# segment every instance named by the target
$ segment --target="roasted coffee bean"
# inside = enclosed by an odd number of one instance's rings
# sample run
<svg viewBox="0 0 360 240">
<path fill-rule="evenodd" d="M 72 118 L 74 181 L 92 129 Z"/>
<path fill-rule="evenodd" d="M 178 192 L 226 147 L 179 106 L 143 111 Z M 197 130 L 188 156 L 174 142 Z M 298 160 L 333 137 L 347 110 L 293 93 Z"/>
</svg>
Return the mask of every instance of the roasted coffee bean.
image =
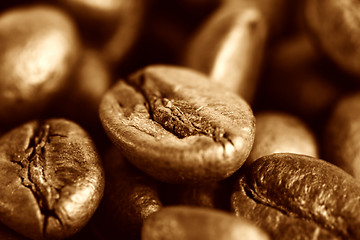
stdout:
<svg viewBox="0 0 360 240">
<path fill-rule="evenodd" d="M 356 178 L 360 177 L 360 125 L 360 93 L 357 92 L 350 95 L 343 97 L 337 104 L 334 109 L 332 114 L 328 120 L 324 135 L 323 146 L 325 158 L 341 168 Z"/>
<path fill-rule="evenodd" d="M 160 209 L 162 205 L 158 195 L 158 185 L 155 180 L 145 175 L 127 162 L 117 149 L 113 148 L 104 156 L 104 168 L 106 172 L 106 186 L 103 200 L 99 208 L 98 220 L 102 230 L 103 236 L 109 239 L 114 236 L 120 236 L 124 239 L 139 239 L 142 225 L 144 220 Z M 104 219 L 108 220 L 105 223 Z"/>
<path fill-rule="evenodd" d="M 358 26 L 360 5 L 356 1 L 348 0 L 329 0 L 325 1 L 321 0 L 308 0 L 306 3 L 305 13 L 307 26 L 314 40 L 327 56 L 333 60 L 338 66 L 347 71 L 358 76 L 360 75 L 360 65 L 358 60 L 360 52 L 359 46 L 360 30 Z"/>
<path fill-rule="evenodd" d="M 254 144 L 246 163 L 249 164 L 254 161 L 263 156 L 269 155 L 273 153 L 294 153 L 312 156 L 313 157 L 318 157 L 318 146 L 314 135 L 312 132 L 301 119 L 283 112 L 268 111 L 266 112 L 260 112 L 255 115 L 256 119 L 256 131 Z"/>
<path fill-rule="evenodd" d="M 126 82 L 121 80 L 105 95 L 100 106 L 100 117 L 105 130 L 113 142 L 130 162 L 146 173 L 159 180 L 172 183 L 197 183 L 218 181 L 229 176 L 242 166 L 248 155 L 253 143 L 255 127 L 254 117 L 250 108 L 245 101 L 233 93 L 224 91 L 221 87 L 210 82 L 204 75 L 185 68 L 171 66 L 155 65 L 143 69 L 129 77 Z"/>
<path fill-rule="evenodd" d="M 357 212 L 360 204 L 360 183 L 354 178 L 339 168 L 323 160 L 303 155 L 284 153 L 279 153 L 266 156 L 259 159 L 242 171 L 237 185 L 232 197 L 232 208 L 236 215 L 250 219 L 268 231 L 276 239 L 342 239 L 359 239 L 360 233 L 360 218 Z M 287 228 L 286 237 L 282 238 L 283 232 Z"/>
<path fill-rule="evenodd" d="M 63 12 L 53 7 L 40 5 L 36 5 L 11 9 L 0 15 L 0 58 L 1 62 L 0 71 L 0 122 L 11 125 L 24 121 L 37 116 L 47 108 L 56 95 L 62 91 L 67 83 L 67 78 L 73 67 L 79 55 L 80 47 L 75 26 L 70 18 Z"/>
<path fill-rule="evenodd" d="M 0 142 L 0 221 L 4 224 L 23 235 L 33 239 L 54 239 L 68 237 L 81 229 L 91 217 L 96 209 L 103 195 L 104 181 L 103 169 L 98 155 L 92 141 L 84 130 L 74 123 L 63 119 L 51 119 L 43 121 L 33 121 L 22 125 L 12 130 L 1 137 Z"/>
<path fill-rule="evenodd" d="M 213 210 L 205 208 L 193 207 L 178 206 L 174 207 L 165 207 L 145 220 L 142 230 L 142 240 L 155 240 L 159 239 L 184 240 L 192 240 L 199 239 L 210 240 L 214 239 L 218 240 L 245 239 L 251 240 L 264 239 L 269 239 L 267 235 L 262 230 L 246 220 L 238 218 L 228 213 L 217 210 Z"/>
<path fill-rule="evenodd" d="M 267 28 L 265 20 L 259 7 L 255 2 L 243 0 L 237 1 L 229 1 L 212 14 L 199 29 L 191 43 L 185 57 L 185 65 L 200 71 L 208 75 L 212 81 L 219 83 L 229 90 L 238 94 L 250 103 L 252 102 L 255 92 L 266 41 L 267 32 Z"/>
</svg>

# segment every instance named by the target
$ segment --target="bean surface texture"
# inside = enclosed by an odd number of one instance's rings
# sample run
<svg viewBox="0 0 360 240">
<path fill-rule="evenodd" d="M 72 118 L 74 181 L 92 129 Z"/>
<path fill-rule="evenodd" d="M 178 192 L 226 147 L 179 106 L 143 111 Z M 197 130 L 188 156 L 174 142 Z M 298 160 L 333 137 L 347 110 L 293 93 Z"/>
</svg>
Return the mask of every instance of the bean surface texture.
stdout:
<svg viewBox="0 0 360 240">
<path fill-rule="evenodd" d="M 186 68 L 156 65 L 148 67 L 132 75 L 125 81 L 120 81 L 105 95 L 100 107 L 100 117 L 107 133 L 113 142 L 135 166 L 159 180 L 175 183 L 184 182 L 190 182 L 194 183 L 220 180 L 230 175 L 240 168 L 246 159 L 253 143 L 255 126 L 254 117 L 250 108 L 246 102 L 235 94 L 227 92 L 213 84 L 203 75 Z"/>
</svg>

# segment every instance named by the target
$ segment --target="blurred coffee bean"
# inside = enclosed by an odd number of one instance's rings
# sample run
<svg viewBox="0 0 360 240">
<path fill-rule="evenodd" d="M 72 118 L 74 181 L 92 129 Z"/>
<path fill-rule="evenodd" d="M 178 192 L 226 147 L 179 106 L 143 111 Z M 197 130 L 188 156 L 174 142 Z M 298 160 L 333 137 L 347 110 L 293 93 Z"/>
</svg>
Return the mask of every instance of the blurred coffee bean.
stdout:
<svg viewBox="0 0 360 240">
<path fill-rule="evenodd" d="M 232 196 L 232 208 L 237 216 L 248 218 L 267 230 L 273 239 L 358 239 L 360 234 L 359 228 L 360 220 L 357 210 L 360 203 L 360 183 L 354 178 L 339 168 L 323 160 L 303 155 L 284 153 L 279 153 L 266 156 L 257 160 L 241 172 L 237 186 Z"/>
<path fill-rule="evenodd" d="M 105 0 L 101 1 L 83 0 L 56 0 L 56 2 L 73 16 L 77 23 L 83 39 L 83 42 L 87 45 L 98 50 L 103 56 L 107 63 L 114 67 L 122 61 L 124 61 L 123 57 L 127 54 L 134 44 L 142 28 L 143 20 L 146 7 L 146 0 L 134 0 L 130 1 L 122 0 Z"/>
<path fill-rule="evenodd" d="M 0 59 L 2 63 L 0 67 L 0 121 L 7 125 L 14 125 L 18 123 L 40 115 L 49 105 L 56 95 L 62 92 L 67 83 L 68 77 L 79 55 L 80 47 L 75 26 L 69 17 L 58 9 L 49 6 L 37 5 L 32 5 L 27 7 L 15 8 L 7 11 L 0 15 Z"/>
<path fill-rule="evenodd" d="M 262 74 L 261 85 L 257 95 L 256 111 L 263 110 L 278 110 L 290 113 L 303 119 L 313 126 L 319 127 L 327 117 L 329 111 L 334 103 L 349 88 L 345 76 L 333 70 L 329 64 L 321 58 L 312 44 L 304 34 L 300 34 L 283 40 L 271 50 L 267 58 L 265 70 Z"/>
<path fill-rule="evenodd" d="M 3 135 L 0 139 L 0 213 L 0 221 L 4 224 L 25 236 L 34 239 L 57 239 L 71 236 L 81 229 L 92 216 L 102 198 L 104 186 L 104 173 L 98 154 L 92 141 L 84 130 L 74 123 L 63 119 L 53 119 L 44 121 L 33 121 L 20 126 Z"/>
<path fill-rule="evenodd" d="M 120 80 L 104 97 L 100 106 L 100 118 L 104 128 L 110 138 L 128 160 L 142 171 L 161 181 L 172 183 L 195 183 L 213 182 L 223 179 L 229 176 L 242 166 L 250 151 L 253 143 L 255 128 L 254 117 L 250 108 L 243 99 L 211 82 L 205 76 L 190 69 L 180 67 L 161 65 L 154 65 L 138 71 L 129 77 L 126 81 Z"/>
<path fill-rule="evenodd" d="M 208 75 L 212 81 L 219 83 L 229 90 L 238 94 L 251 104 L 256 88 L 267 35 L 267 28 L 265 20 L 259 7 L 256 3 L 245 0 L 242 0 L 225 4 L 212 14 L 198 30 L 190 44 L 185 56 L 185 65 L 200 71 Z"/>
<path fill-rule="evenodd" d="M 122 0 L 121 9 L 122 10 L 120 14 L 118 14 L 118 22 L 116 28 L 114 32 L 108 40 L 100 47 L 100 51 L 107 63 L 115 69 L 126 60 L 125 58 L 133 47 L 139 36 L 140 32 L 143 28 L 142 24 L 143 24 L 145 12 L 147 5 L 147 1 L 143 0 L 138 0 L 126 1 Z"/>
<path fill-rule="evenodd" d="M 340 167 L 356 178 L 360 178 L 360 104 L 360 95 L 358 91 L 342 98 L 336 105 L 333 110 L 332 114 L 327 123 L 324 134 L 323 145 L 325 159 L 326 159 Z"/>
<path fill-rule="evenodd" d="M 318 145 L 314 135 L 305 123 L 301 119 L 283 112 L 265 111 L 267 112 L 260 112 L 255 115 L 256 119 L 256 129 L 254 145 L 246 162 L 247 165 L 261 157 L 275 153 L 294 153 L 312 156 L 313 157 L 318 157 Z"/>
<path fill-rule="evenodd" d="M 288 17 L 290 13 L 293 13 L 293 9 L 290 7 L 292 7 L 289 1 L 283 0 L 257 0 L 259 7 L 263 13 L 267 22 L 268 28 L 268 35 L 271 37 L 277 37 L 285 33 L 288 23 L 289 25 L 289 19 Z M 226 0 L 229 1 L 237 1 L 235 0 Z M 296 1 L 291 1 L 294 2 Z"/>
<path fill-rule="evenodd" d="M 339 66 L 347 72 L 360 76 L 360 64 L 358 60 L 360 53 L 360 47 L 359 43 L 360 37 L 360 28 L 358 27 L 359 17 L 360 17 L 358 11 L 360 7 L 358 3 L 350 0 L 329 0 L 325 1 L 321 0 L 308 0 L 306 3 L 305 13 L 307 26 L 315 43 L 323 50 L 323 52 Z"/>
<path fill-rule="evenodd" d="M 144 223 L 141 234 L 142 236 L 142 240 L 154 240 L 161 239 L 165 240 L 169 239 L 174 240 L 193 240 L 197 239 L 210 240 L 214 239 L 218 240 L 245 239 L 252 240 L 269 239 L 267 235 L 262 230 L 246 220 L 238 218 L 228 213 L 217 210 L 213 210 L 205 208 L 193 207 L 177 206 L 175 207 L 165 207 L 147 219 Z"/>
<path fill-rule="evenodd" d="M 163 207 L 158 195 L 157 182 L 153 179 L 145 175 L 129 164 L 123 157 L 117 149 L 113 148 L 107 153 L 104 159 L 104 168 L 106 172 L 106 184 L 104 197 L 99 209 L 98 219 L 98 223 L 101 227 L 102 233 L 107 240 L 114 236 L 121 236 L 122 239 L 139 239 L 143 221 Z"/>
</svg>

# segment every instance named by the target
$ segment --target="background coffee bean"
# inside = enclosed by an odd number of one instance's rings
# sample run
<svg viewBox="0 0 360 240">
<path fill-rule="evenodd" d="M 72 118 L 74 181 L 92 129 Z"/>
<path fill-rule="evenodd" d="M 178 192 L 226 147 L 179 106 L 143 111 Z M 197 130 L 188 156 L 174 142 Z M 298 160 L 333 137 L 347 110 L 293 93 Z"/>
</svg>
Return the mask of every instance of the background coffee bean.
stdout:
<svg viewBox="0 0 360 240">
<path fill-rule="evenodd" d="M 343 0 L 339 1 L 333 0 L 322 1 L 315 0 L 317 1 L 306 1 L 305 15 L 306 15 L 308 29 L 309 29 L 314 40 L 327 56 L 333 60 L 338 66 L 352 74 L 359 76 L 360 72 L 360 65 L 357 60 L 359 56 L 360 51 L 359 47 L 360 31 L 358 24 L 359 19 L 358 10 L 360 7 L 358 3 L 350 0 Z"/>
<path fill-rule="evenodd" d="M 242 166 L 250 151 L 254 137 L 254 117 L 250 108 L 244 100 L 234 94 L 227 92 L 213 84 L 203 75 L 185 68 L 158 65 L 148 67 L 136 73 L 127 79 L 127 82 L 119 81 L 104 97 L 100 107 L 100 117 L 103 125 L 110 138 L 132 164 L 153 177 L 162 181 L 174 183 L 190 183 L 194 184 L 202 182 L 217 181 L 229 176 Z"/>
<path fill-rule="evenodd" d="M 50 239 L 67 237 L 79 231 L 92 216 L 102 198 L 104 186 L 104 172 L 98 155 L 92 141 L 84 130 L 74 123 L 63 119 L 51 119 L 43 122 L 33 121 L 20 126 L 3 135 L 0 139 L 0 213 L 0 221 L 4 224 L 25 236 L 35 239 Z"/>
<path fill-rule="evenodd" d="M 142 240 L 169 239 L 175 240 L 178 239 L 186 240 L 195 239 L 201 239 L 208 240 L 215 239 L 219 240 L 224 239 L 251 239 L 255 240 L 260 239 L 269 239 L 265 233 L 250 222 L 236 217 L 228 213 L 215 210 L 211 210 L 206 208 L 178 206 L 176 207 L 166 207 L 154 214 L 145 221 L 142 230 Z"/>
<path fill-rule="evenodd" d="M 255 115 L 256 119 L 256 131 L 254 144 L 246 163 L 249 164 L 261 157 L 275 153 L 294 153 L 312 156 L 313 157 L 318 157 L 318 145 L 314 135 L 312 132 L 301 119 L 286 113 L 282 112 L 266 111 L 268 112 L 260 112 Z"/>
<path fill-rule="evenodd" d="M 35 5 L 33 6 L 21 7 L 8 10 L 0 16 L 0 58 L 2 63 L 0 67 L 0 123 L 13 126 L 18 123 L 40 115 L 48 107 L 55 96 L 63 91 L 67 83 L 67 78 L 78 58 L 81 47 L 78 40 L 77 31 L 72 19 L 68 17 L 65 13 L 53 7 L 42 5 Z"/>
<path fill-rule="evenodd" d="M 234 212 L 243 217 L 242 211 L 246 213 L 249 209 L 246 204 L 242 204 L 244 193 L 253 200 L 252 205 L 264 205 L 277 211 L 282 212 L 280 218 L 284 218 L 283 214 L 288 216 L 297 218 L 312 222 L 316 226 L 312 231 L 311 235 L 317 236 L 318 228 L 324 229 L 330 232 L 335 236 L 347 239 L 358 239 L 360 234 L 359 229 L 360 219 L 357 213 L 357 209 L 360 202 L 360 183 L 354 178 L 339 168 L 325 161 L 308 156 L 295 154 L 278 153 L 263 157 L 252 163 L 248 168 L 244 170 L 240 176 L 237 188 L 232 197 L 232 207 Z M 263 215 L 252 214 L 250 209 L 250 215 L 256 218 Z M 269 217 L 273 216 L 273 219 L 278 219 L 270 213 Z M 294 234 L 299 234 L 303 231 L 298 231 Z M 245 206 L 245 210 L 241 209 Z"/>
<path fill-rule="evenodd" d="M 211 15 L 199 29 L 191 41 L 185 56 L 185 65 L 191 68 L 196 69 L 208 75 L 212 81 L 219 83 L 229 90 L 238 94 L 244 98 L 250 104 L 253 100 L 256 88 L 259 71 L 264 53 L 264 48 L 267 37 L 267 25 L 260 9 L 256 2 L 252 2 L 245 0 L 239 1 L 232 1 L 221 6 Z"/>
<path fill-rule="evenodd" d="M 360 167 L 359 163 L 360 159 L 359 143 L 360 135 L 360 124 L 359 122 L 360 116 L 359 112 L 360 108 L 360 93 L 357 92 L 350 95 L 343 97 L 336 105 L 331 116 L 328 121 L 324 134 L 323 144 L 324 156 L 327 160 L 337 165 L 356 178 L 360 178 Z"/>
</svg>

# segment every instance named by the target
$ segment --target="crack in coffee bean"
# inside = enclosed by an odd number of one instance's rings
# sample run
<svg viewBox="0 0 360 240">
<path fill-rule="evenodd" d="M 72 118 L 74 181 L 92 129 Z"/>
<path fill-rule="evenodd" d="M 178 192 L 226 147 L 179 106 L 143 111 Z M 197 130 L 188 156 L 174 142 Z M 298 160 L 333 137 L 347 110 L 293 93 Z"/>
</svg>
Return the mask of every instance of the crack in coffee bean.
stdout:
<svg viewBox="0 0 360 240">
<path fill-rule="evenodd" d="M 29 145 L 27 149 L 25 154 L 26 158 L 17 159 L 12 161 L 23 167 L 20 173 L 20 177 L 24 186 L 30 189 L 38 203 L 41 212 L 44 216 L 43 231 L 43 235 L 46 236 L 46 230 L 48 223 L 48 218 L 51 216 L 57 219 L 62 226 L 62 221 L 60 217 L 56 214 L 54 207 L 60 196 L 59 190 L 49 184 L 47 180 L 45 175 L 44 170 L 46 163 L 44 155 L 45 148 L 45 144 L 49 143 L 51 135 L 50 134 L 50 124 L 45 124 L 35 129 L 35 133 L 29 141 Z M 62 137 L 67 137 L 62 135 L 56 135 Z"/>
<path fill-rule="evenodd" d="M 165 129 L 181 139 L 189 136 L 200 135 L 204 135 L 212 137 L 216 143 L 222 140 L 220 139 L 225 139 L 231 143 L 230 139 L 226 138 L 226 134 L 224 129 L 216 127 L 203 116 L 198 113 L 204 106 L 199 107 L 189 104 L 189 102 L 185 100 L 179 99 L 175 92 L 172 93 L 175 95 L 167 97 L 157 90 L 153 91 L 145 86 L 145 78 L 150 76 L 141 75 L 138 81 L 127 82 L 130 84 L 139 92 L 140 92 L 146 101 L 145 105 L 149 112 L 150 118 L 160 124 Z"/>
</svg>

